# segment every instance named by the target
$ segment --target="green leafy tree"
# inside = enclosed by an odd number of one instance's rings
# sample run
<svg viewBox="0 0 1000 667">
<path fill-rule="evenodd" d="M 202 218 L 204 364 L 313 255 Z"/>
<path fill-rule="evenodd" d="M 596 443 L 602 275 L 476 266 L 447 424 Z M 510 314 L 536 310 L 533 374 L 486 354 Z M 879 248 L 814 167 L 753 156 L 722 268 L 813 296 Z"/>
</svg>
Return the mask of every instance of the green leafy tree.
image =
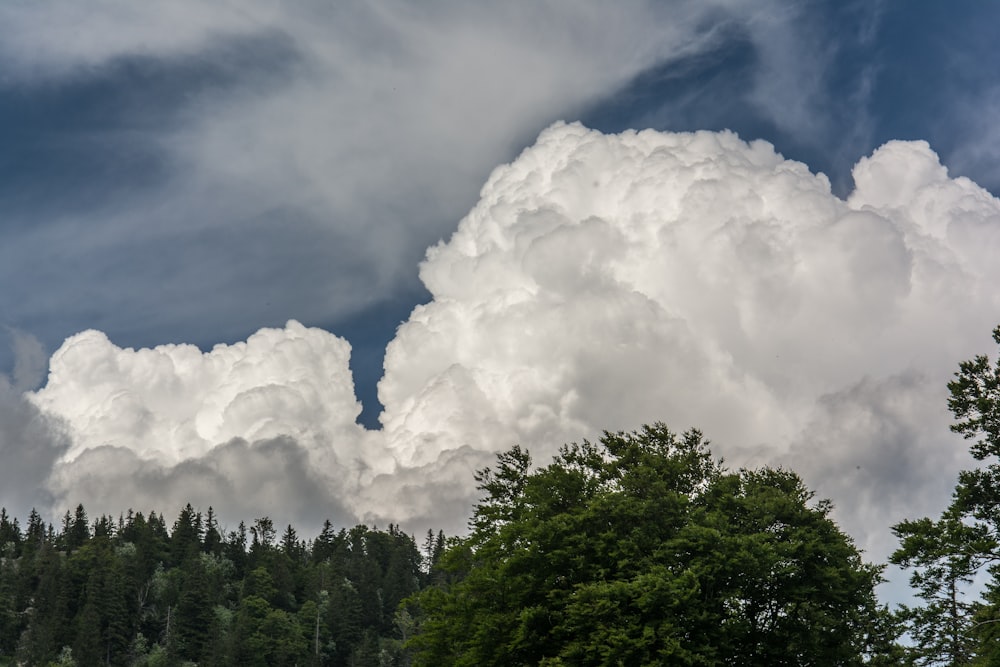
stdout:
<svg viewBox="0 0 1000 667">
<path fill-rule="evenodd" d="M 411 597 L 408 607 L 417 620 L 416 635 L 407 643 L 415 652 L 415 665 L 510 665 L 521 664 L 636 665 L 644 664 L 835 665 L 866 664 L 892 644 L 885 611 L 876 602 L 873 589 L 880 579 L 879 568 L 863 563 L 855 547 L 828 517 L 829 503 L 811 503 L 812 495 L 792 472 L 777 470 L 728 472 L 713 460 L 699 431 L 677 436 L 660 423 L 633 433 L 606 433 L 598 445 L 587 443 L 564 446 L 551 465 L 532 472 L 530 455 L 518 446 L 499 456 L 496 468 L 480 471 L 476 478 L 484 494 L 471 520 L 472 535 L 447 547 L 438 565 L 451 579 Z"/>
<path fill-rule="evenodd" d="M 243 599 L 240 605 L 236 621 L 236 664 L 266 667 L 291 666 L 308 660 L 308 643 L 296 617 L 280 609 L 275 609 L 264 599 L 254 594 Z"/>
</svg>

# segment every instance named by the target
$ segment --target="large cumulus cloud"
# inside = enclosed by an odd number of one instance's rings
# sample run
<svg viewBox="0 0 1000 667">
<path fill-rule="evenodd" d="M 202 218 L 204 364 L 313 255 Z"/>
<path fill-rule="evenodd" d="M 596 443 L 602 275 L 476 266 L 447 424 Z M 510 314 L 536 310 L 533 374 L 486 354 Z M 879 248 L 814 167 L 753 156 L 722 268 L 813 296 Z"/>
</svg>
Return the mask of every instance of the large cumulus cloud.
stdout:
<svg viewBox="0 0 1000 667">
<path fill-rule="evenodd" d="M 431 249 L 420 273 L 434 300 L 416 309 L 389 347 L 380 391 L 386 435 L 403 461 L 417 466 L 459 446 L 490 450 L 518 441 L 546 457 L 562 441 L 661 418 L 677 428 L 703 428 L 732 465 L 791 464 L 839 504 L 842 520 L 869 546 L 885 553 L 888 524 L 914 512 L 932 512 L 944 499 L 966 449 L 948 433 L 944 385 L 958 361 L 986 348 L 1000 305 L 994 286 L 1000 283 L 1000 202 L 965 178 L 951 179 L 927 144 L 891 142 L 857 164 L 855 190 L 845 202 L 831 194 L 828 179 L 782 157 L 766 142 L 745 143 L 731 133 L 666 134 L 651 131 L 608 136 L 574 125 L 555 125 L 510 165 L 497 168 L 483 189 L 481 199 L 450 240 Z"/>
<path fill-rule="evenodd" d="M 358 428 L 346 343 L 327 333 L 291 323 L 283 330 L 262 330 L 246 343 L 202 353 L 183 345 L 136 351 L 118 349 L 94 331 L 71 338 L 53 358 L 47 386 L 34 395 L 35 404 L 68 423 L 73 441 L 50 485 L 60 499 L 177 498 L 201 484 L 254 505 L 255 489 L 276 489 L 267 504 L 307 515 L 296 493 L 346 516 L 381 522 L 395 520 L 420 532 L 429 525 L 460 529 L 475 494 L 471 472 L 517 441 L 543 461 L 563 442 L 661 419 L 677 429 L 700 427 L 732 466 L 790 465 L 838 506 L 838 518 L 878 558 L 889 548 L 888 524 L 941 506 L 964 458 L 965 443 L 949 435 L 944 386 L 959 360 L 986 350 L 1000 305 L 994 286 L 1000 283 L 1000 201 L 965 178 L 952 179 L 926 143 L 891 142 L 857 163 L 856 188 L 845 201 L 833 195 L 827 178 L 779 155 L 766 141 L 745 142 L 731 132 L 601 134 L 578 125 L 556 124 L 511 163 L 497 168 L 452 237 L 429 250 L 420 274 L 433 299 L 414 310 L 386 351 L 380 432 Z M 137 472 L 121 498 L 103 490 Z"/>
</svg>

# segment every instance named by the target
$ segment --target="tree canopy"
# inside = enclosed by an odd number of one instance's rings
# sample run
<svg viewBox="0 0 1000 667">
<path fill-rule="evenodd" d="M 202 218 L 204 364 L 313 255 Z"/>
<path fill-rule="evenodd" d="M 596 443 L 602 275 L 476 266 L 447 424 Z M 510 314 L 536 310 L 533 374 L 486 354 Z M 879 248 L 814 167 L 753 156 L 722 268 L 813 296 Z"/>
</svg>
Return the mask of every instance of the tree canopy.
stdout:
<svg viewBox="0 0 1000 667">
<path fill-rule="evenodd" d="M 529 453 L 517 446 L 499 456 L 495 467 L 480 471 L 476 478 L 483 493 L 470 522 L 470 536 L 450 543 L 438 562 L 443 577 L 409 600 L 408 607 L 420 624 L 409 644 L 419 665 L 862 665 L 886 656 L 891 646 L 888 614 L 875 599 L 881 568 L 864 563 L 853 543 L 829 518 L 830 503 L 816 501 L 795 473 L 777 469 L 728 471 L 714 459 L 698 430 L 677 435 L 660 423 L 629 433 L 605 433 L 598 443 L 567 444 L 549 465 L 532 471 Z"/>
</svg>

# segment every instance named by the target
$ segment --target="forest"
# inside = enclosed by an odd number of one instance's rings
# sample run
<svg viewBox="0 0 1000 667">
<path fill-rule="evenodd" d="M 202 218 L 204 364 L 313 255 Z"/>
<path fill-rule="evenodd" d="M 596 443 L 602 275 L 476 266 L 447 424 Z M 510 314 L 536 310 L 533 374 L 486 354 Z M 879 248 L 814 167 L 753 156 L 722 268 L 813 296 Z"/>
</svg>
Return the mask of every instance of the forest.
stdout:
<svg viewBox="0 0 1000 667">
<path fill-rule="evenodd" d="M 412 539 L 391 525 L 385 531 L 363 526 L 336 530 L 327 522 L 318 536 L 306 542 L 289 525 L 280 535 L 269 519 L 263 517 L 223 535 L 210 508 L 204 515 L 187 505 L 170 525 L 157 513 L 130 512 L 115 519 L 103 515 L 91 522 L 80 505 L 56 530 L 33 511 L 23 529 L 3 511 L 0 517 L 0 656 L 28 665 L 288 665 L 303 664 L 362 665 L 401 664 L 402 641 L 396 639 L 406 622 L 395 612 L 401 600 L 428 584 L 430 565 L 443 548 L 444 536 L 430 534 L 423 556 Z"/>
<path fill-rule="evenodd" d="M 1000 363 L 983 354 L 961 364 L 948 388 L 954 430 L 971 442 L 972 467 L 959 475 L 952 502 L 939 517 L 905 520 L 892 528 L 899 544 L 889 561 L 908 571 L 916 604 L 891 609 L 876 597 L 885 566 L 868 562 L 830 517 L 831 503 L 817 499 L 792 470 L 769 468 L 730 470 L 714 457 L 699 430 L 676 433 L 659 423 L 563 446 L 550 463 L 537 467 L 527 451 L 515 445 L 475 475 L 481 493 L 463 537 L 430 530 L 418 541 L 395 526 L 336 528 L 328 520 L 317 536 L 304 538 L 290 525 L 281 530 L 266 516 L 224 531 L 210 506 L 204 512 L 187 504 L 172 522 L 152 511 L 91 518 L 81 504 L 56 526 L 33 510 L 24 523 L 0 509 L 0 665 L 323 665 L 366 666 L 451 665 L 1000 665 Z"/>
</svg>

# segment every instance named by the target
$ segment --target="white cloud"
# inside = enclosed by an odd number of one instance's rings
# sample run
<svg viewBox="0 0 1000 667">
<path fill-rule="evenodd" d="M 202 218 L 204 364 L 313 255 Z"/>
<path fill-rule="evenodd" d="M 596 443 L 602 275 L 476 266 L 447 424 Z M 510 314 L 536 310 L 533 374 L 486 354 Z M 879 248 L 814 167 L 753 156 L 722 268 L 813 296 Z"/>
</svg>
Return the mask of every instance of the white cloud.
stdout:
<svg viewBox="0 0 1000 667">
<path fill-rule="evenodd" d="M 855 167 L 856 189 L 846 202 L 832 195 L 826 178 L 780 156 L 765 141 L 746 143 L 730 132 L 600 134 L 577 125 L 555 124 L 512 163 L 496 168 L 452 238 L 430 249 L 420 273 L 434 300 L 416 308 L 387 349 L 381 392 L 383 430 L 369 433 L 358 426 L 346 341 L 295 323 L 204 354 L 187 345 L 123 351 L 95 331 L 73 337 L 53 356 L 48 384 L 32 400 L 70 425 L 74 441 L 50 484 L 61 502 L 148 503 L 208 497 L 213 488 L 239 508 L 284 507 L 292 520 L 323 504 L 343 516 L 402 523 L 414 529 L 462 526 L 475 493 L 471 471 L 492 462 L 492 453 L 521 442 L 542 462 L 564 442 L 661 419 L 677 430 L 699 426 L 731 465 L 789 464 L 836 504 L 843 524 L 879 559 L 891 548 L 887 526 L 909 515 L 937 512 L 964 457 L 965 443 L 948 433 L 944 386 L 959 361 L 987 350 L 1000 299 L 993 286 L 1000 283 L 1000 202 L 966 179 L 950 179 L 927 144 L 891 142 Z"/>
<path fill-rule="evenodd" d="M 661 419 L 676 428 L 701 427 L 733 466 L 789 462 L 840 506 L 839 517 L 882 556 L 888 524 L 912 512 L 935 512 L 966 448 L 948 433 L 944 386 L 959 361 L 985 349 L 998 310 L 1000 270 L 992 259 L 1000 249 L 1000 202 L 966 179 L 950 179 L 926 144 L 892 142 L 857 164 L 857 189 L 846 202 L 831 195 L 827 179 L 781 157 L 765 142 L 744 143 L 730 133 L 666 134 L 647 132 L 608 136 L 573 125 L 556 125 L 513 163 L 495 170 L 476 205 L 450 240 L 431 249 L 420 273 L 435 300 L 417 309 L 389 347 L 380 393 L 389 446 L 422 434 L 421 446 L 402 454 L 417 465 L 462 445 L 491 450 L 519 441 L 544 458 L 566 440 Z M 864 474 L 843 473 L 856 461 Z"/>
<path fill-rule="evenodd" d="M 49 487 L 61 507 L 83 502 L 92 513 L 117 513 L 129 507 L 172 511 L 188 502 L 214 505 L 221 515 L 236 521 L 250 518 L 244 512 L 271 514 L 276 518 L 319 526 L 325 514 L 349 521 L 353 516 L 343 505 L 362 481 L 385 470 L 379 443 L 355 423 L 360 410 L 348 365 L 350 345 L 328 332 L 291 322 L 283 329 L 261 329 L 242 344 L 220 345 L 205 353 L 190 345 L 166 345 L 151 349 L 121 349 L 95 330 L 73 336 L 52 356 L 47 385 L 30 396 L 34 405 L 61 418 L 73 440 L 55 467 Z"/>
<path fill-rule="evenodd" d="M 323 331 L 291 322 L 283 329 L 261 329 L 244 343 L 217 346 L 205 354 L 192 345 L 166 345 L 150 349 L 122 349 L 112 344 L 102 332 L 88 331 L 69 338 L 51 358 L 47 385 L 33 396 L 36 406 L 59 413 L 78 437 L 63 459 L 70 462 L 86 450 L 104 446 L 128 448 L 141 457 L 169 464 L 204 455 L 218 444 L 237 438 L 256 440 L 286 436 L 304 440 L 311 448 L 321 447 L 318 437 L 356 439 L 356 418 L 360 412 L 348 366 L 350 347 L 346 341 Z"/>
</svg>

